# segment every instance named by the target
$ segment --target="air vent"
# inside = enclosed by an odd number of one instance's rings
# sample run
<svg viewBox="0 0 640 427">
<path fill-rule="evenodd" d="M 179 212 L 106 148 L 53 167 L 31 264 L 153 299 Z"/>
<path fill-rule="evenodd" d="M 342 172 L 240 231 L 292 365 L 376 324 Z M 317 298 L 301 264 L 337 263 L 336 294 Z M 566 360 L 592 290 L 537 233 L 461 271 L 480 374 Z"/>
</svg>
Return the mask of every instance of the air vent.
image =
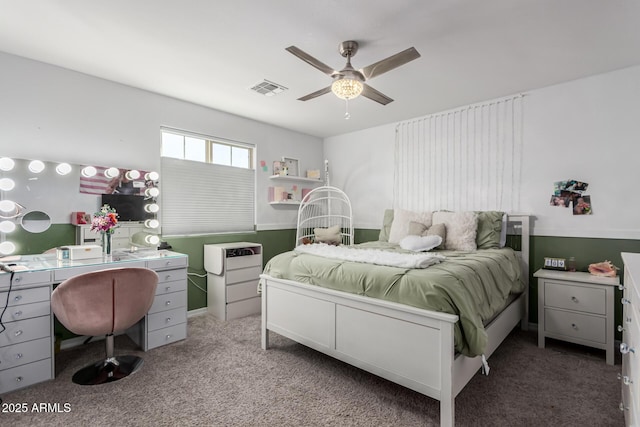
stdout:
<svg viewBox="0 0 640 427">
<path fill-rule="evenodd" d="M 273 96 L 287 90 L 287 88 L 283 86 L 265 79 L 265 80 L 256 84 L 249 89 L 266 96 Z"/>
</svg>

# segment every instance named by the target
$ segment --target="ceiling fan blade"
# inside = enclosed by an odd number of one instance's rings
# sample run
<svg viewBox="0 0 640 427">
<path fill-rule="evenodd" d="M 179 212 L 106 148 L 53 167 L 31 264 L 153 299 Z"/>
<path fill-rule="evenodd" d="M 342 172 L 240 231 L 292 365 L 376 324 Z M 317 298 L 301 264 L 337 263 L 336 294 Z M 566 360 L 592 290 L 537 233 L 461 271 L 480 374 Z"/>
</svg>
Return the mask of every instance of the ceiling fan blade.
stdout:
<svg viewBox="0 0 640 427">
<path fill-rule="evenodd" d="M 332 76 L 336 71 L 332 68 L 298 48 L 294 46 L 289 46 L 286 50 L 324 73 L 330 76 Z"/>
<path fill-rule="evenodd" d="M 319 90 L 315 92 L 309 94 L 300 98 L 297 99 L 301 101 L 306 101 L 317 97 L 327 93 L 331 92 L 331 85 L 327 87 Z"/>
<path fill-rule="evenodd" d="M 360 71 L 364 76 L 368 80 L 387 72 L 420 57 L 420 55 L 414 47 L 412 47 L 361 69 Z"/>
<path fill-rule="evenodd" d="M 363 90 L 361 94 L 363 96 L 379 103 L 383 105 L 386 105 L 393 101 L 393 100 L 370 86 L 366 84 L 363 84 Z"/>
</svg>

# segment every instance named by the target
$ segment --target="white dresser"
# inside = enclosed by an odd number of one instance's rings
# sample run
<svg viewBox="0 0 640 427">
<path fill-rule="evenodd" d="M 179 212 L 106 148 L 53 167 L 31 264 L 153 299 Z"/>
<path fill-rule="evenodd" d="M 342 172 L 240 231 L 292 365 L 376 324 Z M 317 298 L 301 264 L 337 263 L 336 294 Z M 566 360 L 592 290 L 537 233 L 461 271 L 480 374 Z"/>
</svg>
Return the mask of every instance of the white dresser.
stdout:
<svg viewBox="0 0 640 427">
<path fill-rule="evenodd" d="M 624 264 L 624 282 L 622 304 L 623 302 L 623 324 L 618 328 L 622 330 L 622 341 L 620 348 L 622 355 L 622 369 L 620 377 L 622 390 L 622 401 L 619 408 L 624 412 L 626 426 L 640 426 L 640 353 L 640 316 L 640 253 L 621 253 Z"/>
<path fill-rule="evenodd" d="M 0 272 L 0 312 L 8 304 L 1 321 L 7 329 L 0 333 L 0 394 L 8 392 L 54 378 L 55 372 L 54 361 L 53 316 L 50 306 L 50 296 L 54 285 L 79 274 L 107 268 L 130 267 L 145 267 L 155 270 L 159 276 L 156 298 L 148 314 L 126 333 L 146 351 L 150 349 L 186 338 L 187 332 L 187 271 L 188 259 L 186 255 L 168 251 L 149 251 L 133 253 L 115 251 L 112 257 L 80 260 L 57 260 L 55 254 L 21 256 L 15 263 L 29 270 L 14 273 L 12 282 L 10 273 Z"/>
<path fill-rule="evenodd" d="M 207 301 L 208 311 L 213 313 L 216 318 L 223 320 L 228 320 L 245 316 L 250 314 L 261 313 L 261 298 L 257 291 L 259 276 L 262 272 L 262 247 L 259 243 L 243 242 L 214 244 L 204 244 L 204 266 L 207 273 Z"/>
<path fill-rule="evenodd" d="M 582 272 L 569 272 L 540 269 L 533 274 L 538 278 L 538 346 L 544 349 L 546 337 L 557 339 L 606 350 L 606 363 L 614 365 L 614 320 L 615 290 L 619 283 L 619 277 L 601 277 Z"/>
</svg>

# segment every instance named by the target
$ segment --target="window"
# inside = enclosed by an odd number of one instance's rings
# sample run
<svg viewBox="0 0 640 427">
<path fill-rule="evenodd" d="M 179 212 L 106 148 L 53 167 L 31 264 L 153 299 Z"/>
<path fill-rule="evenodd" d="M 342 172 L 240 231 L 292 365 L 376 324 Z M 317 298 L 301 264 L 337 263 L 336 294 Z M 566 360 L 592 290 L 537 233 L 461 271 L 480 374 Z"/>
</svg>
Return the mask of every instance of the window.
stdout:
<svg viewBox="0 0 640 427">
<path fill-rule="evenodd" d="M 255 188 L 254 145 L 180 131 L 162 127 L 161 165 L 162 187 L 162 214 L 163 236 L 239 232 L 249 232 L 255 230 Z"/>
</svg>

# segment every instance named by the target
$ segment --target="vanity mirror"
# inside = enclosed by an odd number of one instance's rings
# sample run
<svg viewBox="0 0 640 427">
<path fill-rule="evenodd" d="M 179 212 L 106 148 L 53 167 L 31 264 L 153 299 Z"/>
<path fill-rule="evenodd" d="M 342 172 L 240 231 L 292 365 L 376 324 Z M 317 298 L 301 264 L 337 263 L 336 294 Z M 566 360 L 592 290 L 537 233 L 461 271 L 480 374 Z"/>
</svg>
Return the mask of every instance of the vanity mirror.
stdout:
<svg viewBox="0 0 640 427">
<path fill-rule="evenodd" d="M 159 189 L 158 184 L 159 176 L 156 172 L 90 165 L 82 165 L 0 157 L 0 256 L 16 253 L 25 253 L 29 245 L 23 244 L 25 233 L 17 233 L 22 230 L 28 233 L 44 233 L 53 225 L 71 226 L 72 220 L 72 213 L 83 212 L 90 215 L 99 210 L 103 195 L 108 194 L 115 205 L 128 206 L 126 198 L 136 197 L 145 211 L 144 217 L 130 217 L 131 213 L 123 212 L 127 218 L 122 219 L 123 225 L 138 222 L 143 227 L 154 226 L 153 233 L 159 233 L 158 206 Z M 22 237 L 12 239 L 16 233 Z"/>
</svg>

